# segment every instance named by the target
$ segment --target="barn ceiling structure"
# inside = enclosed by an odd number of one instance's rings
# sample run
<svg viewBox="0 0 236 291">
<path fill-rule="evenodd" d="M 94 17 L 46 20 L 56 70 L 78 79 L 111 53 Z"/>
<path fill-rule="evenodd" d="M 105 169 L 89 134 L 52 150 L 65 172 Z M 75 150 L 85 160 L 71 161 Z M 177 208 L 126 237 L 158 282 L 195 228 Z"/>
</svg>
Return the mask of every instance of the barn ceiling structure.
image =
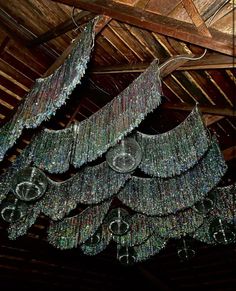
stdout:
<svg viewBox="0 0 236 291">
<path fill-rule="evenodd" d="M 119 0 L 114 1 L 100 0 L 93 1 L 83 0 L 0 0 L 0 127 L 10 120 L 37 78 L 44 77 L 55 71 L 64 61 L 73 45 L 73 41 L 80 33 L 87 22 L 98 15 L 102 16 L 96 31 L 95 41 L 89 64 L 81 84 L 74 90 L 69 99 L 50 120 L 43 122 L 39 128 L 25 130 L 14 146 L 8 152 L 1 164 L 1 173 L 7 170 L 14 160 L 31 141 L 33 135 L 42 128 L 57 129 L 65 128 L 75 121 L 80 122 L 96 112 L 115 97 L 143 72 L 154 59 L 158 59 L 161 65 L 173 58 L 160 72 L 164 97 L 161 106 L 151 114 L 141 125 L 142 129 L 152 133 L 160 133 L 168 131 L 182 122 L 197 103 L 203 115 L 204 121 L 210 132 L 217 136 L 221 151 L 229 168 L 221 183 L 222 187 L 236 182 L 236 100 L 235 41 L 234 37 L 235 21 L 235 1 L 219 0 Z M 42 215 L 31 228 L 27 235 L 15 241 L 9 240 L 7 236 L 7 223 L 0 220 L 0 277 L 3 290 L 15 290 L 20 286 L 27 290 L 38 290 L 42 288 L 49 290 L 118 290 L 132 288 L 151 290 L 233 290 L 236 282 L 236 245 L 218 246 L 210 246 L 194 241 L 193 246 L 197 256 L 186 262 L 180 262 L 177 255 L 175 242 L 171 242 L 165 249 L 148 261 L 124 268 L 116 259 L 113 246 L 95 257 L 86 256 L 76 249 L 66 251 L 56 250 L 46 242 L 48 218 Z M 69 177 L 75 173 L 76 169 L 71 169 L 66 174 L 51 176 L 56 179 L 61 180 Z M 180 55 L 193 58 L 204 56 L 195 61 L 184 58 L 174 59 Z"/>
</svg>

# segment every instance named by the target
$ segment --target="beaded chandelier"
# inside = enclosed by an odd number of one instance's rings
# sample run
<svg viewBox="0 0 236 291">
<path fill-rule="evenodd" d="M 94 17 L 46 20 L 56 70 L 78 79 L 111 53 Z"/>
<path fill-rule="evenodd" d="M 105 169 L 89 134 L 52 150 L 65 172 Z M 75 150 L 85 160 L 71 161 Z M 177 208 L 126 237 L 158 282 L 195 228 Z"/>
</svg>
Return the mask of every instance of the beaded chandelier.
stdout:
<svg viewBox="0 0 236 291">
<path fill-rule="evenodd" d="M 235 241 L 235 231 L 233 226 L 235 206 L 235 185 L 222 188 L 217 187 L 227 169 L 215 137 L 211 137 L 204 124 L 197 105 L 186 119 L 174 129 L 162 134 L 149 135 L 139 131 L 138 127 L 148 114 L 160 105 L 162 95 L 158 64 L 155 59 L 147 69 L 123 91 L 104 107 L 87 119 L 62 130 L 42 130 L 24 150 L 9 169 L 0 178 L 0 198 L 2 219 L 9 222 L 9 238 L 14 239 L 26 234 L 28 229 L 33 225 L 40 214 L 46 215 L 51 221 L 48 231 L 48 242 L 61 250 L 79 247 L 84 254 L 95 255 L 102 251 L 113 241 L 117 246 L 117 257 L 121 263 L 133 263 L 146 260 L 161 251 L 172 238 L 181 240 L 181 246 L 177 252 L 182 259 L 193 257 L 194 251 L 188 246 L 187 236 L 209 244 L 227 244 Z M 77 168 L 77 173 L 67 180 L 58 182 L 49 178 L 48 173 L 65 173 L 71 165 Z M 5 139 L 1 153 L 2 157 L 19 135 L 20 128 L 10 142 Z M 86 205 L 86 209 L 72 217 L 71 212 L 80 204 Z M 93 28 L 91 34 L 84 42 L 90 49 L 93 36 Z M 72 89 L 63 95 L 58 103 L 62 104 Z M 78 82 L 80 78 L 75 77 L 73 70 L 65 65 L 63 70 L 69 70 Z M 9 135 L 8 127 L 16 124 L 14 119 L 12 125 L 7 125 L 2 129 Z M 38 116 L 46 116 L 44 112 L 42 108 Z M 32 121 L 31 126 L 35 127 L 40 123 Z M 95 163 L 99 157 L 104 159 L 101 163 Z M 28 124 L 21 119 L 22 128 Z M 74 69 L 78 71 L 78 63 Z M 41 92 L 37 84 L 35 88 Z M 62 90 L 67 90 L 61 85 Z"/>
</svg>

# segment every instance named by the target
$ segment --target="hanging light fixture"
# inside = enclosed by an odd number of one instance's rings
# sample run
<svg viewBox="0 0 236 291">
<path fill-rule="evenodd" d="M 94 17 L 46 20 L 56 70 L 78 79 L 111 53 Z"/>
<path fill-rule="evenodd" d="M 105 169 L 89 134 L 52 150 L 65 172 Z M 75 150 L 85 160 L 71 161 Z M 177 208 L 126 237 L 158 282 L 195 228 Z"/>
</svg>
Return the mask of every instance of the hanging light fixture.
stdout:
<svg viewBox="0 0 236 291">
<path fill-rule="evenodd" d="M 15 199 L 15 201 L 7 201 L 4 203 L 2 203 L 0 212 L 3 220 L 9 223 L 13 223 L 20 219 L 24 216 L 27 205 L 24 204 L 19 201 L 17 200 L 19 199 Z"/>
<path fill-rule="evenodd" d="M 233 228 L 233 225 L 225 221 L 220 218 L 215 218 L 211 223 L 209 227 L 209 231 L 211 236 L 217 243 L 223 244 L 227 244 L 231 243 L 235 241 L 236 236 L 235 232 Z"/>
<path fill-rule="evenodd" d="M 115 146 L 110 149 L 107 153 L 106 155 L 106 159 L 110 167 L 117 172 L 124 173 L 130 172 L 136 169 L 136 167 L 140 164 L 142 155 L 141 148 L 135 139 L 129 137 L 121 141 Z"/>
<path fill-rule="evenodd" d="M 206 197 L 205 199 L 199 201 L 194 204 L 193 209 L 197 212 L 202 214 L 206 214 L 212 210 L 214 206 L 214 201 L 210 197 Z"/>
<path fill-rule="evenodd" d="M 132 247 L 124 246 L 117 246 L 117 257 L 120 262 L 121 263 L 125 265 L 131 265 L 135 263 L 136 259 L 136 254 L 133 248 Z"/>
<path fill-rule="evenodd" d="M 18 198 L 23 201 L 33 201 L 39 198 L 45 193 L 47 186 L 47 178 L 45 174 L 40 170 L 38 168 L 32 167 L 27 167 L 17 172 L 13 179 L 12 185 L 12 189 L 17 198 Z"/>
<path fill-rule="evenodd" d="M 181 261 L 186 261 L 190 259 L 195 256 L 195 250 L 194 250 L 189 246 L 184 238 L 180 241 L 180 245 L 179 245 L 177 253 Z"/>
<path fill-rule="evenodd" d="M 91 246 L 92 247 L 100 243 L 101 239 L 101 232 L 97 231 L 99 232 L 97 232 L 85 242 L 86 247 L 87 246 Z"/>
<path fill-rule="evenodd" d="M 126 234 L 129 230 L 130 229 L 129 220 L 129 215 L 127 211 L 125 209 L 121 208 L 117 208 L 113 209 L 109 212 L 107 220 L 108 226 L 109 231 L 114 235 L 119 236 Z"/>
</svg>

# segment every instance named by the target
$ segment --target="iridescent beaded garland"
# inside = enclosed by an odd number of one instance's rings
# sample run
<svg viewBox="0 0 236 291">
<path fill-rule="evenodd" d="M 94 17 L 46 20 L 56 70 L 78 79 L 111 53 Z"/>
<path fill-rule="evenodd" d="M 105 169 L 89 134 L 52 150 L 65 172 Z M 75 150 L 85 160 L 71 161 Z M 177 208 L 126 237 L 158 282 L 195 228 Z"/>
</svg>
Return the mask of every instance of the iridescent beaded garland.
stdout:
<svg viewBox="0 0 236 291">
<path fill-rule="evenodd" d="M 204 218 L 204 221 L 200 228 L 196 230 L 193 234 L 194 238 L 208 244 L 217 244 L 217 243 L 210 234 L 209 229 L 212 222 L 215 218 L 219 218 L 228 223 L 235 224 L 236 204 L 236 184 L 233 184 L 228 186 L 215 188 L 211 193 L 211 195 L 215 197 L 215 206 L 211 212 Z"/>
<path fill-rule="evenodd" d="M 32 158 L 31 153 L 31 149 L 28 145 L 28 147 L 26 147 L 9 168 L 7 172 L 6 172 L 0 176 L 0 204 L 2 200 L 6 198 L 7 195 L 11 189 L 11 182 L 15 174 L 20 170 L 30 165 Z"/>
<path fill-rule="evenodd" d="M 48 187 L 46 192 L 41 200 L 37 201 L 29 206 L 24 217 L 9 227 L 9 236 L 12 238 L 16 238 L 17 236 L 25 234 L 27 230 L 36 220 L 40 213 L 44 214 L 55 220 L 61 219 L 72 210 L 80 203 L 87 204 L 98 204 L 105 200 L 110 198 L 119 191 L 120 188 L 125 184 L 126 180 L 130 178 L 130 175 L 124 174 L 119 174 L 110 169 L 105 162 L 93 167 L 86 167 L 71 178 L 63 182 L 55 182 L 48 178 Z"/>
<path fill-rule="evenodd" d="M 213 216 L 214 216 L 218 217 L 231 223 L 234 219 L 236 223 L 236 184 L 233 184 L 228 186 L 222 187 L 218 187 L 214 189 L 211 193 L 215 198 L 215 206 L 213 210 L 209 213 Z"/>
<path fill-rule="evenodd" d="M 142 160 L 139 166 L 139 168 L 147 174 L 152 176 L 156 176 L 164 178 L 179 175 L 195 165 L 208 149 L 210 141 L 205 127 L 197 106 L 196 106 L 185 120 L 175 128 L 162 134 L 154 135 L 149 135 L 139 132 L 136 133 L 136 138 L 142 149 Z"/>
<path fill-rule="evenodd" d="M 126 205 L 138 212 L 150 215 L 165 215 L 169 213 L 174 213 L 180 210 L 191 206 L 196 202 L 204 198 L 205 195 L 220 181 L 226 170 L 226 166 L 217 143 L 213 140 L 211 145 L 205 156 L 192 168 L 179 176 L 175 176 L 167 179 L 158 178 L 143 178 L 132 176 L 132 177 L 118 195 L 118 198 Z"/>
<path fill-rule="evenodd" d="M 143 244 L 134 247 L 134 250 L 136 254 L 135 261 L 137 262 L 144 261 L 157 254 L 163 249 L 166 245 L 167 240 L 158 236 L 155 232 L 151 237 L 149 237 Z"/>
<path fill-rule="evenodd" d="M 0 161 L 4 158 L 5 154 L 10 147 L 12 147 L 21 134 L 24 128 L 34 128 L 40 125 L 43 121 L 48 119 L 55 114 L 56 110 L 62 106 L 73 90 L 80 82 L 85 72 L 94 43 L 95 31 L 94 29 L 97 19 L 96 19 L 89 22 L 84 29 L 78 42 L 73 49 L 71 53 L 64 63 L 52 74 L 47 77 L 37 79 L 33 87 L 26 97 L 24 103 L 20 105 L 14 117 L 0 129 Z"/>
<path fill-rule="evenodd" d="M 152 112 L 161 103 L 161 84 L 159 74 L 158 61 L 154 60 L 146 71 L 136 79 L 123 91 L 104 107 L 87 119 L 66 129 L 56 131 L 50 130 L 44 130 L 34 141 L 32 145 L 32 154 L 35 165 L 51 173 L 61 173 L 66 171 L 72 163 L 77 169 L 84 164 L 93 161 L 104 153 L 138 126 L 148 113 Z"/>
<path fill-rule="evenodd" d="M 63 219 L 62 221 L 56 222 L 51 223 L 48 232 L 48 240 L 50 244 L 57 248 L 62 249 L 66 249 L 75 248 L 79 245 L 83 243 L 95 234 L 95 233 L 101 224 L 109 208 L 111 200 L 101 204 L 89 207 L 80 214 L 76 216 L 68 218 Z"/>
<path fill-rule="evenodd" d="M 93 255 L 95 255 L 101 252 L 106 249 L 112 239 L 112 235 L 110 231 L 108 229 L 106 225 L 102 224 L 100 227 L 100 228 L 97 233 L 98 236 L 99 234 L 100 241 L 99 241 L 96 243 L 85 242 L 84 244 L 80 245 L 80 248 L 84 254 L 92 256 Z"/>
</svg>

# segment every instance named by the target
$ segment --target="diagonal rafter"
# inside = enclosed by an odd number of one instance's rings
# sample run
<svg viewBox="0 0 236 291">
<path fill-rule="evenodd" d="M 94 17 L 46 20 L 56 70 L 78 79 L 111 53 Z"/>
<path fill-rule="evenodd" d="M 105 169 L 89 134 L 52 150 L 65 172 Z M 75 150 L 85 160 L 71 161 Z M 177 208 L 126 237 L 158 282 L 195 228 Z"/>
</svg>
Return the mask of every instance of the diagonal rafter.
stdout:
<svg viewBox="0 0 236 291">
<path fill-rule="evenodd" d="M 193 1 L 191 0 L 182 0 L 182 4 L 183 4 L 188 14 L 192 20 L 200 34 L 205 35 L 209 37 L 213 37 L 212 36 L 204 21 L 198 11 Z"/>
<path fill-rule="evenodd" d="M 81 12 L 77 14 L 74 16 L 74 20 L 73 22 L 72 18 L 65 21 L 66 22 L 61 23 L 57 26 L 43 34 L 29 42 L 28 46 L 30 47 L 33 46 L 42 44 L 51 40 L 75 28 L 75 24 L 74 21 L 75 21 L 78 26 L 82 25 L 90 20 L 95 17 L 95 14 L 85 11 L 81 11 Z"/>
<path fill-rule="evenodd" d="M 224 108 L 211 105 L 206 106 L 198 105 L 198 106 L 203 114 L 204 113 L 215 115 L 223 116 L 236 117 L 236 108 Z M 191 111 L 195 105 L 194 104 L 182 103 L 175 103 L 177 104 L 171 103 L 166 103 L 162 105 L 162 108 L 169 109 L 169 110 L 186 111 Z"/>
<path fill-rule="evenodd" d="M 232 36 L 216 30 L 212 28 L 208 28 L 213 38 L 200 34 L 194 25 L 165 16 L 152 13 L 136 7 L 133 7 L 112 1 L 104 0 L 88 1 L 90 0 L 52 0 L 52 1 L 72 6 L 98 14 L 106 15 L 123 22 L 145 29 L 168 36 L 173 37 L 180 40 L 198 45 L 207 48 L 230 55 L 235 55 L 235 50 L 233 47 L 233 40 Z"/>
</svg>

